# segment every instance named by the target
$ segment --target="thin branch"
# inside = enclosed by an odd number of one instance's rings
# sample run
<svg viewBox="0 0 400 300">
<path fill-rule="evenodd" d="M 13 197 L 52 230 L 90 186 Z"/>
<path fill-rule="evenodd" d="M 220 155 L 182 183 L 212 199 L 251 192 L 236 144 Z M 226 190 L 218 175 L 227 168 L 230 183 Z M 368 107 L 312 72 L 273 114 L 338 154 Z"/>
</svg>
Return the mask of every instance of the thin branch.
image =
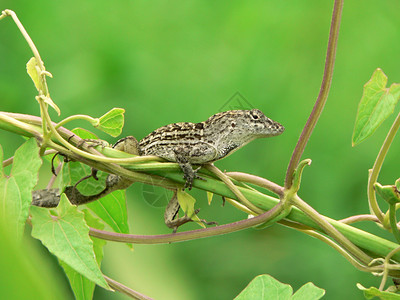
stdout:
<svg viewBox="0 0 400 300">
<path fill-rule="evenodd" d="M 390 225 L 392 233 L 395 237 L 398 243 L 400 243 L 400 233 L 397 226 L 396 209 L 396 204 L 389 204 L 389 217 Z"/>
<path fill-rule="evenodd" d="M 4 167 L 8 166 L 12 164 L 14 159 L 14 156 L 11 157 L 3 161 L 3 167 Z M 56 153 L 56 151 L 52 149 L 48 150 L 46 150 L 43 155 L 44 156 L 51 154 Z"/>
<path fill-rule="evenodd" d="M 351 224 L 362 221 L 372 221 L 378 223 L 379 223 L 379 221 L 377 217 L 374 215 L 364 214 L 362 215 L 357 215 L 346 218 L 339 220 L 339 222 L 341 222 L 345 224 Z"/>
<path fill-rule="evenodd" d="M 277 195 L 279 196 L 283 196 L 284 188 L 275 183 L 271 181 L 258 176 L 240 172 L 227 172 L 224 174 L 236 180 L 244 182 L 253 184 L 271 191 Z"/>
<path fill-rule="evenodd" d="M 56 169 L 55 172 L 50 179 L 46 187 L 46 189 L 51 189 L 54 184 L 57 178 L 57 177 L 58 176 L 54 174 L 60 174 L 58 173 L 60 172 L 62 167 L 62 163 L 59 163 L 59 164 Z"/>
<path fill-rule="evenodd" d="M 29 35 L 20 21 L 14 11 L 7 9 L 3 11 L 2 10 L 2 15 L 0 16 L 0 20 L 5 16 L 11 16 L 23 36 L 27 42 L 33 53 L 41 70 L 45 70 L 43 63 L 43 62 L 37 49 Z M 47 83 L 46 85 L 46 90 L 47 88 Z"/>
<path fill-rule="evenodd" d="M 105 279 L 111 288 L 128 296 L 134 299 L 143 300 L 153 300 L 153 298 L 151 298 L 136 291 L 116 281 L 110 278 L 105 275 L 103 275 Z"/>
<path fill-rule="evenodd" d="M 283 209 L 283 205 L 280 202 L 270 210 L 258 216 L 248 219 L 235 222 L 214 227 L 170 234 L 158 235 L 137 235 L 109 232 L 93 228 L 91 228 L 89 233 L 91 236 L 111 241 L 127 243 L 144 244 L 158 244 L 185 241 L 202 238 L 224 234 L 238 231 L 262 224 L 273 219 L 281 213 Z"/>
<path fill-rule="evenodd" d="M 299 139 L 291 158 L 287 171 L 285 181 L 285 188 L 288 189 L 292 186 L 293 173 L 299 162 L 314 128 L 321 114 L 327 99 L 332 80 L 338 37 L 343 4 L 343 0 L 335 0 L 332 18 L 329 38 L 323 78 L 319 94 L 313 109 Z"/>
<path fill-rule="evenodd" d="M 90 117 L 92 116 L 84 115 L 73 115 L 64 119 L 58 123 L 57 124 L 55 127 L 56 129 L 60 127 L 65 125 L 67 123 L 74 120 L 83 120 L 87 121 L 91 124 L 96 121 L 96 118 Z"/>
<path fill-rule="evenodd" d="M 391 267 L 390 261 L 393 256 L 394 255 L 400 251 L 400 247 L 398 247 L 390 252 L 385 258 L 384 265 L 384 270 L 381 283 L 379 289 L 380 290 L 382 291 L 387 280 L 388 274 L 389 276 L 389 271 Z M 396 264 L 395 266 L 397 266 Z"/>
<path fill-rule="evenodd" d="M 104 163 L 102 161 L 107 161 L 113 163 L 121 163 L 126 164 L 134 159 L 137 163 L 140 159 L 144 159 L 154 158 L 149 156 L 145 157 L 117 158 L 122 153 L 124 157 L 133 155 L 109 148 L 105 152 L 110 156 L 114 155 L 114 158 L 110 157 L 104 157 L 102 153 L 84 143 L 82 139 L 64 127 L 60 127 L 55 131 L 65 139 L 68 139 L 70 143 L 77 145 L 82 143 L 82 148 L 89 154 L 90 152 L 94 160 L 90 160 L 77 154 L 62 146 L 51 140 L 47 142 L 49 147 L 69 157 L 82 162 L 90 166 L 100 170 L 122 176 L 130 180 L 164 187 L 172 190 L 177 188 L 177 184 L 159 176 L 136 172 L 131 171 L 116 164 Z M 3 123 L 0 122 L 0 126 L 8 124 L 13 127 L 8 128 L 3 126 L 4 129 L 29 137 L 34 136 L 40 143 L 42 133 L 33 129 L 34 127 L 42 125 L 42 118 L 35 116 L 20 114 L 16 113 L 0 112 L 0 119 Z M 56 125 L 53 121 L 51 125 L 55 126 Z M 157 156 L 156 159 L 160 160 Z"/>
<path fill-rule="evenodd" d="M 314 230 L 309 230 L 301 228 L 302 226 L 298 226 L 298 223 L 287 222 L 282 225 L 287 226 L 297 230 L 310 236 L 314 237 L 332 247 L 348 261 L 355 267 L 359 270 L 365 272 L 382 272 L 384 267 L 380 266 L 369 267 L 359 263 L 359 262 L 352 257 L 349 253 L 336 243 L 332 240 L 325 236 L 319 233 Z"/>
<path fill-rule="evenodd" d="M 400 126 L 400 112 L 397 116 L 388 133 L 376 159 L 368 179 L 368 189 L 367 189 L 370 211 L 376 215 L 382 224 L 384 220 L 384 215 L 380 209 L 376 199 L 376 195 L 374 189 L 374 184 L 376 183 L 385 158 L 391 145 L 394 138 Z"/>
<path fill-rule="evenodd" d="M 3 121 L 8 124 L 13 126 L 18 131 L 24 131 L 34 137 L 40 141 L 42 140 L 42 136 L 40 132 L 36 130 L 27 124 L 14 118 L 7 113 L 1 112 L 0 113 L 0 121 Z"/>
<path fill-rule="evenodd" d="M 295 195 L 292 200 L 293 205 L 300 209 L 302 211 L 309 217 L 315 221 L 323 230 L 327 234 L 331 237 L 346 250 L 353 256 L 355 257 L 364 264 L 367 264 L 373 259 L 355 245 L 348 239 L 337 229 L 331 224 L 321 215 L 313 208 L 296 195 Z"/>
<path fill-rule="evenodd" d="M 263 213 L 263 211 L 248 200 L 244 196 L 240 191 L 224 173 L 212 164 L 208 164 L 203 167 L 215 174 L 219 179 L 223 181 L 236 196 L 241 202 L 243 204 L 256 213 L 259 214 Z"/>
</svg>

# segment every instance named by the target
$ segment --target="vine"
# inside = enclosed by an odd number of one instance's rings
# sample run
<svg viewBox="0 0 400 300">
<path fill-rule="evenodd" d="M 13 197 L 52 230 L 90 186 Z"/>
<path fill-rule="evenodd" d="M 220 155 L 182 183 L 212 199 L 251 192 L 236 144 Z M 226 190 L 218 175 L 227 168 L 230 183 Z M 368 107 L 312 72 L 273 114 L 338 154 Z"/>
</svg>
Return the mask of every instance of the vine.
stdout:
<svg viewBox="0 0 400 300">
<path fill-rule="evenodd" d="M 11 16 L 34 55 L 27 64 L 27 71 L 39 93 L 36 97 L 40 107 L 40 117 L 6 112 L 0 112 L 0 128 L 30 138 L 16 152 L 14 157 L 4 160 L 1 168 L 0 191 L 0 214 L 2 226 L 9 226 L 17 239 L 21 238 L 25 223 L 32 225 L 32 236 L 40 240 L 59 260 L 70 280 L 75 295 L 78 299 L 84 284 L 71 280 L 74 275 L 87 282 L 88 294 L 93 295 L 94 284 L 109 290 L 113 289 L 136 299 L 150 299 L 149 297 L 131 289 L 103 274 L 100 269 L 104 241 L 147 244 L 172 243 L 220 235 L 254 227 L 263 228 L 278 223 L 314 237 L 329 245 L 359 270 L 383 276 L 379 289 L 359 287 L 366 297 L 373 294 L 383 297 L 397 293 L 397 285 L 384 290 L 389 276 L 400 279 L 400 235 L 396 215 L 400 200 L 400 179 L 395 184 L 382 186 L 377 180 L 387 153 L 400 126 L 400 113 L 396 118 L 383 144 L 370 173 L 368 184 L 368 201 L 371 214 L 354 216 L 338 221 L 322 215 L 299 197 L 302 173 L 311 160 L 301 160 L 302 155 L 326 103 L 332 80 L 343 5 L 343 0 L 335 0 L 332 17 L 323 77 L 319 94 L 294 150 L 287 169 L 284 186 L 254 175 L 238 172 L 223 172 L 211 164 L 205 165 L 200 172 L 207 181 L 194 181 L 194 187 L 224 197 L 235 207 L 247 213 L 250 218 L 213 227 L 162 235 L 133 235 L 128 232 L 124 194 L 117 191 L 95 202 L 79 207 L 70 204 L 66 195 L 62 193 L 57 209 L 48 209 L 31 206 L 31 193 L 37 181 L 37 172 L 42 162 L 41 157 L 54 156 L 57 152 L 73 162 L 66 163 L 58 158 L 57 173 L 61 173 L 61 187 L 76 184 L 93 169 L 117 175 L 131 181 L 159 186 L 171 190 L 182 189 L 184 182 L 176 163 L 167 162 L 155 156 L 136 156 L 105 146 L 94 146 L 84 141 L 89 138 L 82 131 L 70 130 L 64 127 L 71 121 L 80 119 L 113 136 L 120 135 L 124 121 L 124 109 L 116 108 L 98 118 L 85 115 L 68 116 L 58 123 L 53 122 L 49 113 L 50 106 L 60 115 L 61 111 L 51 98 L 45 78 L 53 76 L 45 68 L 39 52 L 15 13 L 10 10 L 3 10 L 0 20 Z M 364 87 L 364 93 L 360 103 L 353 135 L 353 146 L 369 137 L 393 111 L 400 96 L 400 84 L 393 84 L 386 89 L 387 76 L 378 68 Z M 392 233 L 397 242 L 390 241 L 350 225 L 360 221 L 371 221 Z M 257 279 L 267 286 L 272 283 L 268 277 L 256 277 L 246 290 L 239 294 L 238 299 L 255 287 Z M 376 193 L 390 205 L 388 211 L 384 213 L 378 204 Z M 13 176 L 5 176 L 3 168 L 13 164 Z M 101 183 L 92 183 L 86 192 L 101 188 Z M 55 174 L 49 181 L 47 188 L 51 188 L 55 182 Z M 104 206 L 110 222 L 100 210 L 98 205 Z M 114 231 L 104 231 L 104 224 L 109 224 Z M 117 211 L 112 201 L 118 202 L 121 209 Z M 14 189 L 21 189 L 20 195 L 15 196 Z M 263 192 L 263 188 L 273 193 L 275 197 Z M 190 208 L 194 212 L 194 200 Z M 117 222 L 118 226 L 110 225 Z"/>
</svg>

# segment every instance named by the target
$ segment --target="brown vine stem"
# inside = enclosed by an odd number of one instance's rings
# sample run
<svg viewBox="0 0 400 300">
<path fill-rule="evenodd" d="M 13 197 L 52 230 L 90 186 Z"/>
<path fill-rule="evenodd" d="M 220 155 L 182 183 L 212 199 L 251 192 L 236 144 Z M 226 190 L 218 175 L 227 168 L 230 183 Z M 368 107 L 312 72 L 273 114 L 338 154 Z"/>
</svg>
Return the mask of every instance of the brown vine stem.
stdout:
<svg viewBox="0 0 400 300">
<path fill-rule="evenodd" d="M 279 196 L 283 196 L 284 192 L 284 188 L 275 183 L 271 181 L 255 175 L 239 172 L 226 172 L 225 175 L 234 179 L 240 181 L 253 184 L 271 191 Z"/>
<path fill-rule="evenodd" d="M 134 299 L 143 300 L 153 300 L 153 298 L 151 298 L 136 291 L 131 289 L 128 287 L 110 278 L 105 275 L 103 275 L 105 279 L 111 288 L 124 294 Z"/>
<path fill-rule="evenodd" d="M 307 143 L 318 120 L 321 114 L 327 99 L 329 92 L 332 80 L 337 44 L 338 37 L 343 4 L 343 0 L 335 0 L 331 23 L 325 66 L 324 73 L 320 90 L 317 100 L 298 141 L 291 158 L 287 171 L 285 179 L 285 189 L 289 189 L 292 185 L 293 175 L 294 171 L 299 163 Z"/>
<path fill-rule="evenodd" d="M 264 211 L 260 209 L 253 204 L 249 201 L 244 196 L 240 191 L 224 173 L 212 164 L 205 164 L 204 168 L 210 171 L 214 174 L 229 187 L 230 190 L 237 196 L 240 201 L 240 202 L 253 211 L 258 214 L 262 214 Z"/>
<path fill-rule="evenodd" d="M 262 214 L 252 218 L 235 222 L 214 227 L 170 234 L 156 235 L 139 235 L 125 234 L 105 231 L 93 228 L 90 228 L 89 234 L 94 237 L 100 238 L 106 240 L 120 242 L 142 244 L 158 244 L 185 241 L 219 235 L 233 232 L 245 229 L 254 226 L 262 224 L 277 217 L 282 212 L 283 208 L 282 201 L 273 207 L 273 208 Z"/>
<path fill-rule="evenodd" d="M 365 214 L 361 215 L 357 215 L 346 218 L 339 220 L 339 222 L 341 222 L 345 224 L 351 224 L 362 221 L 372 221 L 378 223 L 379 223 L 379 219 L 374 215 Z"/>
</svg>

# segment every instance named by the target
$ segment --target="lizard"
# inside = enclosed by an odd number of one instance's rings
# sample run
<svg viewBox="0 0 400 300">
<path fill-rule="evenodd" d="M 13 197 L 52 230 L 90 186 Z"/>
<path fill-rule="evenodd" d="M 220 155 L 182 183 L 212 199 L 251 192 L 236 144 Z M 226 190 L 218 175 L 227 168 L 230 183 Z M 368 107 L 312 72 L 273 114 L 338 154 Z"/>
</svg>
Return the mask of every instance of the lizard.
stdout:
<svg viewBox="0 0 400 300">
<path fill-rule="evenodd" d="M 184 175 L 185 183 L 184 188 L 192 189 L 194 179 L 203 179 L 197 173 L 201 165 L 211 163 L 226 157 L 255 139 L 280 135 L 285 130 L 281 124 L 267 117 L 258 109 L 250 110 L 233 110 L 214 114 L 205 121 L 197 123 L 183 122 L 166 125 L 155 130 L 138 142 L 132 135 L 118 141 L 113 147 L 133 154 L 143 155 L 154 155 L 169 161 L 178 163 Z M 83 204 L 97 199 L 117 189 L 127 188 L 132 182 L 111 173 L 107 179 L 105 190 L 96 195 L 90 196 L 81 195 L 74 187 L 67 187 L 65 191 L 72 204 Z M 186 216 L 175 220 L 179 208 L 175 193 L 166 210 L 165 217 L 167 226 L 175 229 L 190 219 Z M 41 199 L 42 195 L 35 194 L 33 205 L 46 206 L 46 202 Z M 193 169 L 193 165 L 200 165 L 199 168 Z"/>
</svg>

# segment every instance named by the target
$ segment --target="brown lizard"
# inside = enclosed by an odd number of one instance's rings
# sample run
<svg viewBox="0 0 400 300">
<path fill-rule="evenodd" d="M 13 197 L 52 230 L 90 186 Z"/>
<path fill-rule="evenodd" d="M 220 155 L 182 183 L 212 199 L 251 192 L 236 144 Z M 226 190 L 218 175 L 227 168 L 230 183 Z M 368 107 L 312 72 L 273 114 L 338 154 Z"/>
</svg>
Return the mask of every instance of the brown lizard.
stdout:
<svg viewBox="0 0 400 300">
<path fill-rule="evenodd" d="M 194 178 L 198 178 L 196 173 L 198 169 L 193 170 L 193 165 L 199 165 L 216 161 L 227 156 L 256 138 L 269 137 L 279 135 L 284 131 L 284 127 L 280 124 L 268 118 L 258 109 L 251 110 L 235 110 L 218 113 L 212 116 L 206 121 L 198 123 L 183 122 L 170 124 L 157 129 L 144 138 L 139 143 L 139 151 L 140 155 L 153 155 L 161 157 L 169 161 L 177 162 L 180 166 L 184 174 L 186 180 L 185 187 L 191 189 Z"/>
<path fill-rule="evenodd" d="M 184 174 L 185 186 L 191 190 L 194 179 L 202 178 L 196 174 L 199 168 L 193 170 L 193 165 L 200 165 L 213 162 L 228 156 L 254 139 L 279 135 L 285 130 L 282 125 L 268 118 L 258 109 L 250 110 L 235 110 L 218 113 L 212 116 L 203 122 L 197 123 L 184 122 L 171 124 L 158 128 L 144 138 L 138 143 L 132 136 L 119 140 L 113 147 L 130 153 L 142 155 L 154 155 L 179 164 Z M 110 173 L 106 187 L 101 193 L 91 196 L 83 196 L 75 189 L 67 187 L 66 193 L 69 198 L 76 198 L 69 200 L 74 204 L 83 204 L 97 199 L 117 189 L 123 189 L 133 183 Z M 33 205 L 50 207 L 38 196 L 34 196 Z M 183 220 L 167 223 L 168 227 L 175 227 L 187 222 L 189 218 Z M 175 203 L 168 206 L 178 210 L 180 206 Z M 174 219 L 177 213 L 168 213 Z M 173 201 L 177 202 L 174 196 Z"/>
</svg>

